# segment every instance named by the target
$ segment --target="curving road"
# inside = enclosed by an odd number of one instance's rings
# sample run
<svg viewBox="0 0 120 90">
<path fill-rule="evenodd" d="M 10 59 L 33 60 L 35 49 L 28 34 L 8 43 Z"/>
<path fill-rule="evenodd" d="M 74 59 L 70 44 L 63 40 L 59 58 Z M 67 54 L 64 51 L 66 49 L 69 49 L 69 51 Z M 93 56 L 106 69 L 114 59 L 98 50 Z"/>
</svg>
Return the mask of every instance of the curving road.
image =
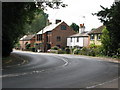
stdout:
<svg viewBox="0 0 120 90">
<path fill-rule="evenodd" d="M 14 51 L 13 53 L 26 60 L 28 60 L 27 64 L 24 64 L 10 67 L 3 69 L 2 84 L 3 88 L 93 88 L 100 87 L 100 85 L 105 85 L 105 83 L 107 83 L 111 82 L 118 79 L 118 64 L 105 61 L 96 58 L 92 58 L 85 56 L 66 55 L 47 54 L 43 53 L 21 52 L 23 51 Z M 118 83 L 114 84 L 117 86 Z M 107 84 L 106 85 L 105 87 L 107 87 Z"/>
</svg>

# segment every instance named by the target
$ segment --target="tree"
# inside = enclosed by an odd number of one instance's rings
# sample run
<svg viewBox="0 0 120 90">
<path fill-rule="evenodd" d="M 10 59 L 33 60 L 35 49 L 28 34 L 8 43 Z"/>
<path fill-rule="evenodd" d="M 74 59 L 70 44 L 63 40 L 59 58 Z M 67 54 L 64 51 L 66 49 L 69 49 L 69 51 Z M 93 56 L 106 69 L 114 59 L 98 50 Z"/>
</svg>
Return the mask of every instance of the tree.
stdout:
<svg viewBox="0 0 120 90">
<path fill-rule="evenodd" d="M 77 24 L 73 23 L 69 26 L 76 32 L 79 32 L 79 26 Z"/>
<path fill-rule="evenodd" d="M 109 32 L 106 28 L 106 26 L 102 31 L 101 41 L 102 43 L 103 52 L 105 55 L 109 55 L 110 50 L 109 45 L 111 44 L 110 41 Z"/>
<path fill-rule="evenodd" d="M 119 2 L 115 2 L 110 8 L 111 9 L 105 8 L 101 6 L 103 10 L 102 10 L 95 14 L 96 15 L 101 18 L 98 19 L 102 21 L 100 22 L 104 22 L 103 23 L 106 27 L 106 28 L 109 32 L 109 34 L 108 34 L 110 38 L 110 43 L 112 43 L 108 45 L 109 47 L 110 52 L 110 56 L 118 54 L 117 53 L 119 47 L 120 49 L 120 0 Z"/>
<path fill-rule="evenodd" d="M 46 25 L 48 18 L 48 14 L 47 14 L 42 11 L 40 13 L 35 15 L 35 17 L 32 22 L 31 24 L 27 23 L 26 23 L 24 27 L 24 32 L 25 30 L 27 34 L 34 34 L 43 29 Z"/>
<path fill-rule="evenodd" d="M 52 8 L 56 8 L 54 6 L 55 4 L 57 8 L 58 7 L 61 5 L 62 7 L 66 7 L 67 6 L 60 1 L 56 0 L 54 0 L 50 2 L 45 2 L 43 1 L 45 0 L 41 0 L 44 2 L 35 2 L 36 3 L 32 2 L 3 2 L 2 5 L 2 54 L 3 58 L 5 56 L 9 56 L 12 51 L 12 49 L 17 41 L 18 41 L 19 37 L 23 36 L 27 32 L 29 32 L 24 29 L 26 24 L 26 23 L 31 24 L 32 22 L 32 21 L 36 15 L 38 13 L 42 11 L 43 11 L 44 7 L 48 6 L 48 7 Z M 38 6 L 37 8 L 35 7 Z"/>
</svg>

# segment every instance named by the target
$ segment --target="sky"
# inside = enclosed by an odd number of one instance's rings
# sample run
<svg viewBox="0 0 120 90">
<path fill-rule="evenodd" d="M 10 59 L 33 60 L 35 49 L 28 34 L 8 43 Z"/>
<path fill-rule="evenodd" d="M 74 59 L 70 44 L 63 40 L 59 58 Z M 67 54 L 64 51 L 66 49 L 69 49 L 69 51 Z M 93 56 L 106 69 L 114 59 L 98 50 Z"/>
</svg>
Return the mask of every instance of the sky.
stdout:
<svg viewBox="0 0 120 90">
<path fill-rule="evenodd" d="M 57 10 L 53 9 L 49 9 L 46 11 L 45 11 L 48 15 L 49 13 L 49 20 L 53 23 L 55 23 L 55 20 L 58 19 L 59 19 L 66 22 L 69 26 L 70 25 L 73 23 L 77 23 L 75 24 L 79 25 L 83 23 L 85 24 L 86 30 L 86 31 L 90 31 L 93 28 L 97 28 L 103 24 L 98 19 L 98 17 L 97 16 L 93 16 L 92 13 L 96 13 L 101 10 L 103 9 L 99 6 L 101 5 L 105 7 L 111 8 L 109 7 L 113 4 L 114 0 L 61 0 L 65 3 L 69 5 L 65 8 L 55 9 Z"/>
</svg>

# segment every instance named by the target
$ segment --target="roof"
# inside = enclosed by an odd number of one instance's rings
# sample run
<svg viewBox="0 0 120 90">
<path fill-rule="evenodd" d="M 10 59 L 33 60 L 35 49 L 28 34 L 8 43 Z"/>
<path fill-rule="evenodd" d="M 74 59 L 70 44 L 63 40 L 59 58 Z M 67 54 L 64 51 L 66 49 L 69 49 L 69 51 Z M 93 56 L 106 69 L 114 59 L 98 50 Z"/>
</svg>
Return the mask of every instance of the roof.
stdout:
<svg viewBox="0 0 120 90">
<path fill-rule="evenodd" d="M 26 35 L 24 36 L 19 40 L 23 41 L 30 40 L 36 35 Z"/>
<path fill-rule="evenodd" d="M 68 37 L 88 37 L 88 32 L 84 32 L 80 34 L 80 33 L 75 34 Z"/>
<path fill-rule="evenodd" d="M 96 29 L 92 30 L 87 34 L 101 34 L 103 29 L 104 29 L 105 26 L 101 25 L 103 26 L 101 26 Z"/>
<path fill-rule="evenodd" d="M 38 34 L 42 34 L 48 32 L 46 31 L 51 31 L 55 28 L 63 22 L 61 22 L 57 24 L 51 24 L 48 26 L 47 26 L 42 30 L 37 33 Z"/>
</svg>

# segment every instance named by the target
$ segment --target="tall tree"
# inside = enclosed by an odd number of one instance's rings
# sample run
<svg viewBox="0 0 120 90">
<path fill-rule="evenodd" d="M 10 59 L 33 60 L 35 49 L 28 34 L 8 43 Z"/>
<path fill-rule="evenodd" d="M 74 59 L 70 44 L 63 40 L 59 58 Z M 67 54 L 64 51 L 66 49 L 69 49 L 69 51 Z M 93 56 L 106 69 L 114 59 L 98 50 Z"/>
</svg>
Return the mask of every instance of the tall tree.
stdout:
<svg viewBox="0 0 120 90">
<path fill-rule="evenodd" d="M 110 53 L 111 57 L 112 55 L 116 55 L 118 50 L 119 47 L 120 49 L 120 0 L 119 2 L 115 2 L 110 8 L 111 9 L 105 8 L 101 6 L 103 10 L 99 11 L 96 15 L 101 18 L 98 19 L 102 21 L 100 22 L 103 22 L 106 27 L 106 28 L 109 32 L 109 34 L 108 34 L 110 38 L 110 43 L 112 44 L 109 44 Z"/>
<path fill-rule="evenodd" d="M 79 32 L 79 27 L 76 23 L 72 23 L 70 26 L 75 32 Z"/>
<path fill-rule="evenodd" d="M 34 3 L 26 2 L 28 3 L 24 2 L 25 3 L 21 2 L 22 3 L 18 2 L 3 2 L 2 5 L 2 32 L 3 30 L 2 35 L 2 55 L 4 56 L 8 56 L 12 50 L 12 49 L 14 46 L 14 45 L 17 41 L 19 36 L 23 35 L 24 34 L 25 34 L 23 30 L 25 22 L 26 23 L 31 23 L 31 22 L 34 17 L 34 12 L 38 11 L 38 10 L 35 5 Z"/>
<path fill-rule="evenodd" d="M 3 2 L 2 5 L 2 56 L 6 56 L 10 55 L 10 52 L 12 52 L 12 49 L 17 41 L 18 41 L 19 37 L 25 34 L 26 33 L 24 29 L 24 27 L 26 24 L 27 23 L 31 24 L 33 19 L 36 14 L 37 11 L 38 13 L 42 11 L 43 11 L 43 9 L 47 6 L 51 8 L 55 8 L 57 9 L 60 7 L 58 6 L 65 7 L 66 7 L 66 4 L 64 4 L 59 0 L 55 0 L 46 2 L 43 0 L 41 1 L 43 2 L 38 2 L 35 0 L 35 4 L 34 2 Z"/>
<path fill-rule="evenodd" d="M 109 55 L 110 50 L 109 45 L 111 44 L 110 41 L 109 32 L 106 28 L 106 26 L 102 31 L 102 35 L 101 39 L 103 50 L 104 55 Z"/>
<path fill-rule="evenodd" d="M 25 24 L 24 29 L 25 30 L 27 34 L 34 34 L 41 30 L 46 26 L 48 19 L 48 14 L 47 14 L 42 11 L 40 13 L 35 15 L 35 17 L 32 22 L 31 24 L 27 23 Z"/>
</svg>

